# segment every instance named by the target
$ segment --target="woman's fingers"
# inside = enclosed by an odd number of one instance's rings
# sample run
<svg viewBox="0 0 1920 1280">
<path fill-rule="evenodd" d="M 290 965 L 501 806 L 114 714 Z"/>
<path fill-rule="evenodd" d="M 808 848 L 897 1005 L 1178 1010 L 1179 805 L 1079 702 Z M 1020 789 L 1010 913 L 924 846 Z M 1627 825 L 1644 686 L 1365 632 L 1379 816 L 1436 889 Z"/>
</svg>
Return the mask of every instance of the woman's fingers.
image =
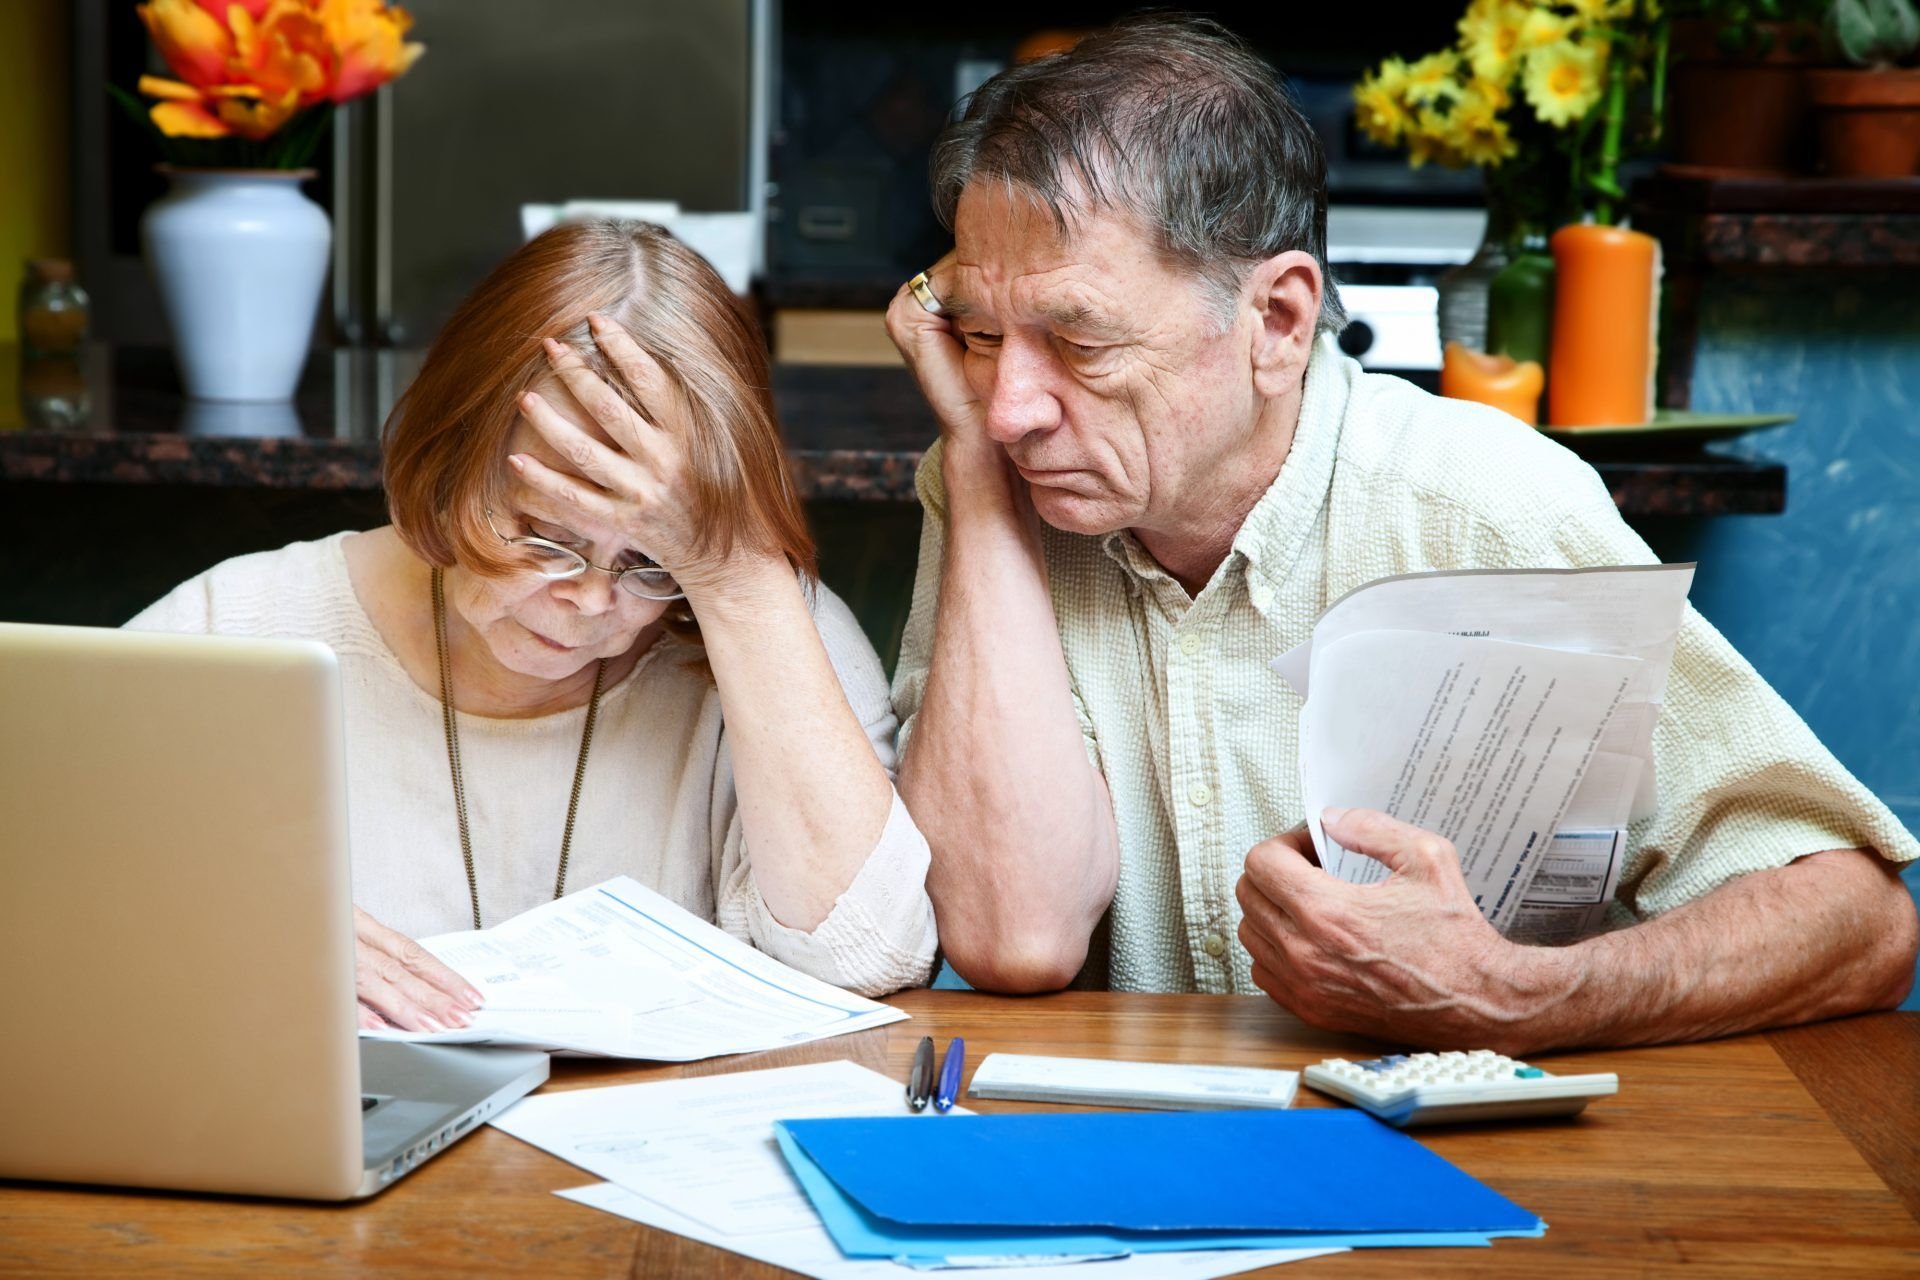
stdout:
<svg viewBox="0 0 1920 1280">
<path fill-rule="evenodd" d="M 550 338 L 543 341 L 551 367 L 573 397 L 614 441 L 630 455 L 643 457 L 655 428 L 591 369 L 573 348 Z M 653 404 L 653 399 L 642 395 L 643 402 Z"/>
<path fill-rule="evenodd" d="M 634 477 L 631 459 L 588 435 L 564 417 L 538 392 L 528 391 L 522 396 L 520 404 L 523 417 L 558 456 L 580 475 L 606 489 L 617 491 L 632 487 Z"/>
<path fill-rule="evenodd" d="M 408 1030 L 437 1032 L 471 1023 L 471 1012 L 484 1002 L 480 993 L 419 943 L 383 925 L 356 906 L 356 992 L 363 1007 L 361 1025 L 375 1030 L 380 1023 L 369 1024 L 365 1014 L 370 1012 L 387 1023 Z"/>
<path fill-rule="evenodd" d="M 620 508 L 607 493 L 584 483 L 577 478 L 548 466 L 531 454 L 510 454 L 507 461 L 519 477 L 531 487 L 561 503 L 584 519 L 604 525 L 617 526 L 622 523 Z"/>
<path fill-rule="evenodd" d="M 652 422 L 646 416 L 634 415 L 641 428 L 638 433 L 644 442 L 649 433 L 671 423 L 679 424 L 686 410 L 678 387 L 655 358 L 637 343 L 620 324 L 597 314 L 588 317 L 589 327 L 598 346 L 654 417 Z"/>
</svg>

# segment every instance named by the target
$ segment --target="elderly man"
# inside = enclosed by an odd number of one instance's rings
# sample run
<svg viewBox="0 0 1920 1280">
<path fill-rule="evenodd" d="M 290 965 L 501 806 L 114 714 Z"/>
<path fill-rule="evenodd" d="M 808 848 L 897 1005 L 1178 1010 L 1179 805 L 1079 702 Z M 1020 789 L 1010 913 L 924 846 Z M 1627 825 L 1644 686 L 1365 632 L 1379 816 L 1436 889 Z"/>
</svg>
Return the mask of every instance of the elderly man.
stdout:
<svg viewBox="0 0 1920 1280">
<path fill-rule="evenodd" d="M 1563 947 L 1524 947 L 1498 935 L 1476 908 L 1447 841 L 1374 812 L 1328 810 L 1328 833 L 1392 869 L 1383 883 L 1355 887 L 1320 871 L 1301 832 L 1297 699 L 1264 663 L 1304 639 L 1320 610 L 1353 587 L 1389 574 L 1439 568 L 1594 565 L 1651 561 L 1588 466 L 1510 418 L 1362 371 L 1331 339 L 1345 320 L 1325 263 L 1325 168 L 1315 137 L 1260 60 L 1221 28 L 1198 20 L 1135 19 L 989 81 L 942 137 L 933 159 L 935 200 L 957 247 L 893 301 L 887 323 L 942 425 L 917 477 L 925 518 L 917 586 L 894 692 L 903 723 L 902 792 L 935 850 L 929 885 L 949 962 L 977 987 L 1036 992 L 1079 981 L 1134 991 L 1264 992 L 1311 1023 L 1416 1044 L 1509 1050 L 1695 1038 L 1897 1004 L 1910 982 L 1920 924 L 1889 863 L 1920 856 L 1917 844 L 1704 619 L 1687 615 L 1657 736 L 1659 814 L 1635 827 L 1610 930 Z"/>
</svg>

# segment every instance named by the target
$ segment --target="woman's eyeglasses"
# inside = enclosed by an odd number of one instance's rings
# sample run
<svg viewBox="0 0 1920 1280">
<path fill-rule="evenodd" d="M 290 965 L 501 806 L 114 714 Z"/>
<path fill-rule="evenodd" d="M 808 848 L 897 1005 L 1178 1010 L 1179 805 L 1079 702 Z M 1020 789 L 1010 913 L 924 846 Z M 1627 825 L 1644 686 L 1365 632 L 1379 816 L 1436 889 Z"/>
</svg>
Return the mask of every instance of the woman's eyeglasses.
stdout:
<svg viewBox="0 0 1920 1280">
<path fill-rule="evenodd" d="M 581 577 L 589 568 L 612 574 L 621 588 L 631 595 L 647 600 L 670 601 L 685 597 L 669 570 L 650 561 L 628 567 L 608 567 L 593 563 L 576 550 L 555 541 L 531 535 L 511 536 L 501 533 L 494 521 L 494 513 L 488 509 L 486 516 L 489 526 L 505 545 L 520 552 L 530 569 L 546 580 L 562 580 Z"/>
</svg>

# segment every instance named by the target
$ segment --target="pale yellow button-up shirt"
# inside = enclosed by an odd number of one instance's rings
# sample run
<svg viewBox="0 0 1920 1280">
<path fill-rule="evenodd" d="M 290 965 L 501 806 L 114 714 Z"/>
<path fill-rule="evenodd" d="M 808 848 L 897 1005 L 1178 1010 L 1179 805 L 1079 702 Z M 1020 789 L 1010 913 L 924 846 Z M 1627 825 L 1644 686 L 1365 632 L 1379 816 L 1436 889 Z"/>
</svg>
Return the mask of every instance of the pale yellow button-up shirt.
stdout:
<svg viewBox="0 0 1920 1280">
<path fill-rule="evenodd" d="M 1491 408 L 1430 396 L 1401 379 L 1367 373 L 1323 336 L 1310 362 L 1295 441 L 1280 474 L 1245 520 L 1226 559 L 1194 599 L 1127 532 L 1093 538 L 1044 529 L 1043 549 L 1075 706 L 1089 752 L 1110 788 L 1120 848 L 1119 884 L 1082 982 L 1126 990 L 1254 993 L 1249 957 L 1237 939 L 1236 885 L 1249 847 L 1302 821 L 1297 735 L 1300 700 L 1266 662 L 1306 639 L 1318 614 L 1350 589 L 1387 575 L 1435 569 L 1582 566 L 1653 562 L 1647 546 L 1626 526 L 1592 468 L 1542 435 Z M 1730 878 L 1830 848 L 1868 847 L 1897 862 L 1920 856 L 1920 844 L 1820 743 L 1802 721 L 1708 622 L 1688 610 L 1655 740 L 1659 812 L 1630 829 L 1630 856 L 1611 918 L 1616 925 L 1656 914 L 1704 894 Z M 925 689 L 942 561 L 946 511 L 937 445 L 916 477 L 925 516 L 917 582 L 893 691 L 904 750 Z"/>
</svg>

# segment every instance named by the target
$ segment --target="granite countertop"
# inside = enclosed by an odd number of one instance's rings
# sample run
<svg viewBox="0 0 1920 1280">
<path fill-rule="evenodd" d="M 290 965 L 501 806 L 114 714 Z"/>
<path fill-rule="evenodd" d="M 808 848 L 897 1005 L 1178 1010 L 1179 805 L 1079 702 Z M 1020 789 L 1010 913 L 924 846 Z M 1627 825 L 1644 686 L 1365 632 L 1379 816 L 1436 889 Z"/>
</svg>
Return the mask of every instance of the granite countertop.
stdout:
<svg viewBox="0 0 1920 1280">
<path fill-rule="evenodd" d="M 16 352 L 0 348 L 0 361 L 19 371 L 18 403 L 0 405 L 0 480 L 15 482 L 93 482 L 378 491 L 380 485 L 378 433 L 389 406 L 417 368 L 418 352 L 355 349 L 315 354 L 293 402 L 279 405 L 193 403 L 181 397 L 168 353 L 159 349 L 93 347 L 78 362 L 20 363 Z M 799 491 L 807 500 L 914 501 L 913 470 L 937 431 L 930 414 L 904 369 L 782 365 L 774 369 L 774 393 Z M 1779 464 L 1686 447 L 1658 449 L 1596 452 L 1591 460 L 1625 515 L 1759 514 L 1785 510 L 1786 472 Z"/>
</svg>

